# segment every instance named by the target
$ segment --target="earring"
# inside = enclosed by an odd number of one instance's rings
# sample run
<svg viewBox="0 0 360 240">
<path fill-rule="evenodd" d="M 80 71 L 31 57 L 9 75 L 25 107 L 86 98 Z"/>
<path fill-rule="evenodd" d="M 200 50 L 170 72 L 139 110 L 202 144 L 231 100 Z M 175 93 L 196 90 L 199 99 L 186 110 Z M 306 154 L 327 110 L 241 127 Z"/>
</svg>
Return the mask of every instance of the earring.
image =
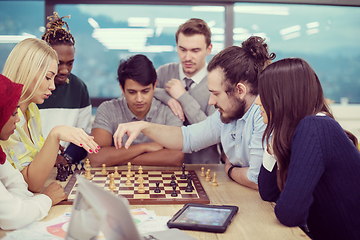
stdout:
<svg viewBox="0 0 360 240">
<path fill-rule="evenodd" d="M 69 84 L 69 78 L 67 78 L 66 81 L 67 84 Z"/>
</svg>

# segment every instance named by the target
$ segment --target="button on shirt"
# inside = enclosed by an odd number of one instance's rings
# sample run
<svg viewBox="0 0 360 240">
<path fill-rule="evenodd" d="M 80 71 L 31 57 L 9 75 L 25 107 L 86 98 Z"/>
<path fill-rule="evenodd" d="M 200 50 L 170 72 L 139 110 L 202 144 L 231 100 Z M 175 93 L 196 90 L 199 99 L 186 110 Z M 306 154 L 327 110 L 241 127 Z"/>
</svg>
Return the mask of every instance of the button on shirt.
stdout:
<svg viewBox="0 0 360 240">
<path fill-rule="evenodd" d="M 253 103 L 249 110 L 245 113 L 243 117 L 237 120 L 226 124 L 221 121 L 220 113 L 217 111 L 202 122 L 182 127 L 183 139 L 183 152 L 188 153 L 199 150 L 208 146 L 221 142 L 225 153 L 231 163 L 236 166 L 249 167 L 247 174 L 248 179 L 253 182 L 257 183 L 258 176 L 262 162 L 263 154 L 262 137 L 266 126 L 263 122 L 259 107 Z"/>
</svg>

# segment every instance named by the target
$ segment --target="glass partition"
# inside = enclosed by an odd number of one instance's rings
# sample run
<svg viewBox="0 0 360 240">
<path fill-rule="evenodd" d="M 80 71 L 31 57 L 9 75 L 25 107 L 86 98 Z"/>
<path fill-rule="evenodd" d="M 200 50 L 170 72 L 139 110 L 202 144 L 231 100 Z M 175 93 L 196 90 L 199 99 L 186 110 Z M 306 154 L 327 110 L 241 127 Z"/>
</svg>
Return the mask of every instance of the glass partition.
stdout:
<svg viewBox="0 0 360 240">
<path fill-rule="evenodd" d="M 250 35 L 258 35 L 266 38 L 270 50 L 277 54 L 277 60 L 287 57 L 299 57 L 305 59 L 315 70 L 323 86 L 325 97 L 337 102 L 341 102 L 360 103 L 360 97 L 360 7 L 323 6 L 309 5 L 236 3 L 234 6 L 234 44 L 238 45 Z"/>
<path fill-rule="evenodd" d="M 225 16 L 225 8 L 220 6 L 159 5 L 88 4 L 59 4 L 54 7 L 60 16 L 71 15 L 71 19 L 66 19 L 76 42 L 75 47 L 76 51 L 73 72 L 86 82 L 92 98 L 111 98 L 118 97 L 121 93 L 120 89 L 116 80 L 116 72 L 120 60 L 139 53 L 147 55 L 156 68 L 165 63 L 178 61 L 176 50 L 175 33 L 179 25 L 190 18 L 195 17 L 203 19 L 210 25 L 213 34 L 212 41 L 214 46 L 213 51 L 208 60 L 216 53 L 224 48 Z M 245 3 L 234 3 L 234 26 L 233 33 L 234 45 L 239 45 L 251 35 L 258 35 L 266 38 L 269 45 L 269 49 L 277 54 L 277 59 L 288 57 L 302 57 L 311 64 L 317 73 L 323 86 L 326 97 L 336 102 L 360 103 L 360 7 L 351 7 L 316 5 Z M 0 1 L 0 70 L 1 72 L 7 57 L 16 43 L 27 37 L 41 37 L 44 30 L 44 17 L 45 1 Z"/>
<path fill-rule="evenodd" d="M 58 4 L 56 10 L 60 16 L 71 15 L 71 20 L 66 20 L 75 39 L 76 54 L 73 72 L 87 83 L 91 98 L 106 98 L 119 97 L 121 92 L 116 79 L 118 66 L 121 59 L 125 59 L 136 54 L 144 54 L 151 60 L 156 68 L 166 63 L 179 61 L 176 50 L 175 33 L 179 25 L 191 18 L 200 18 L 206 21 L 212 30 L 213 54 L 223 49 L 224 33 L 224 6 L 190 6 L 138 5 L 108 5 L 98 4 L 74 5 Z"/>
<path fill-rule="evenodd" d="M 0 73 L 1 73 L 6 60 L 11 51 L 16 44 L 22 40 L 29 37 L 40 38 L 44 31 L 44 27 L 45 1 L 0 1 Z"/>
</svg>

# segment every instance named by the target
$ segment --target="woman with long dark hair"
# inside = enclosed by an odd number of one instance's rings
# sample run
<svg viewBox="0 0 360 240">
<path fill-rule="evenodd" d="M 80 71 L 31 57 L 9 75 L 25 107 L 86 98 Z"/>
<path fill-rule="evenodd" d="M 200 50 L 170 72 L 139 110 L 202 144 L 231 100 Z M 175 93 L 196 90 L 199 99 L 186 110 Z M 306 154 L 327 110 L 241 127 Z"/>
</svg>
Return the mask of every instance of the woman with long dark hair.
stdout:
<svg viewBox="0 0 360 240">
<path fill-rule="evenodd" d="M 267 144 L 266 155 L 259 176 L 259 190 L 262 200 L 276 202 L 275 213 L 279 221 L 287 226 L 298 226 L 310 231 L 309 235 L 316 239 L 360 239 L 360 153 L 357 147 L 357 138 L 352 134 L 344 130 L 335 120 L 326 103 L 320 82 L 316 74 L 306 61 L 298 58 L 287 58 L 271 64 L 265 69 L 259 77 L 259 95 L 255 103 L 259 105 L 262 112 L 263 120 L 267 125 L 263 138 L 264 144 Z"/>
</svg>

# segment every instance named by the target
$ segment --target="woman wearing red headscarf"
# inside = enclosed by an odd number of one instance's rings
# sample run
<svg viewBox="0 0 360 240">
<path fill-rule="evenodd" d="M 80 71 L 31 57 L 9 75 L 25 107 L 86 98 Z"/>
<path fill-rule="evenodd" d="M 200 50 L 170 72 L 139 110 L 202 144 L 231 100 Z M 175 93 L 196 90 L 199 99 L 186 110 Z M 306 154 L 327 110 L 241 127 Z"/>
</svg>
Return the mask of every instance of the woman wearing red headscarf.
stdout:
<svg viewBox="0 0 360 240">
<path fill-rule="evenodd" d="M 47 214 L 51 206 L 56 204 L 66 198 L 63 188 L 57 183 L 53 183 L 43 190 L 42 194 L 34 196 L 31 192 L 28 191 L 28 186 L 20 172 L 12 167 L 12 165 L 6 160 L 6 156 L 0 145 L 0 228 L 7 230 L 20 228 L 25 226 L 34 221 L 44 218 Z M 0 132 L 0 140 L 3 141 L 7 140 L 14 131 L 19 118 L 17 113 L 18 109 L 18 103 L 20 98 L 23 85 L 14 83 L 4 76 L 0 74 Z"/>
</svg>

